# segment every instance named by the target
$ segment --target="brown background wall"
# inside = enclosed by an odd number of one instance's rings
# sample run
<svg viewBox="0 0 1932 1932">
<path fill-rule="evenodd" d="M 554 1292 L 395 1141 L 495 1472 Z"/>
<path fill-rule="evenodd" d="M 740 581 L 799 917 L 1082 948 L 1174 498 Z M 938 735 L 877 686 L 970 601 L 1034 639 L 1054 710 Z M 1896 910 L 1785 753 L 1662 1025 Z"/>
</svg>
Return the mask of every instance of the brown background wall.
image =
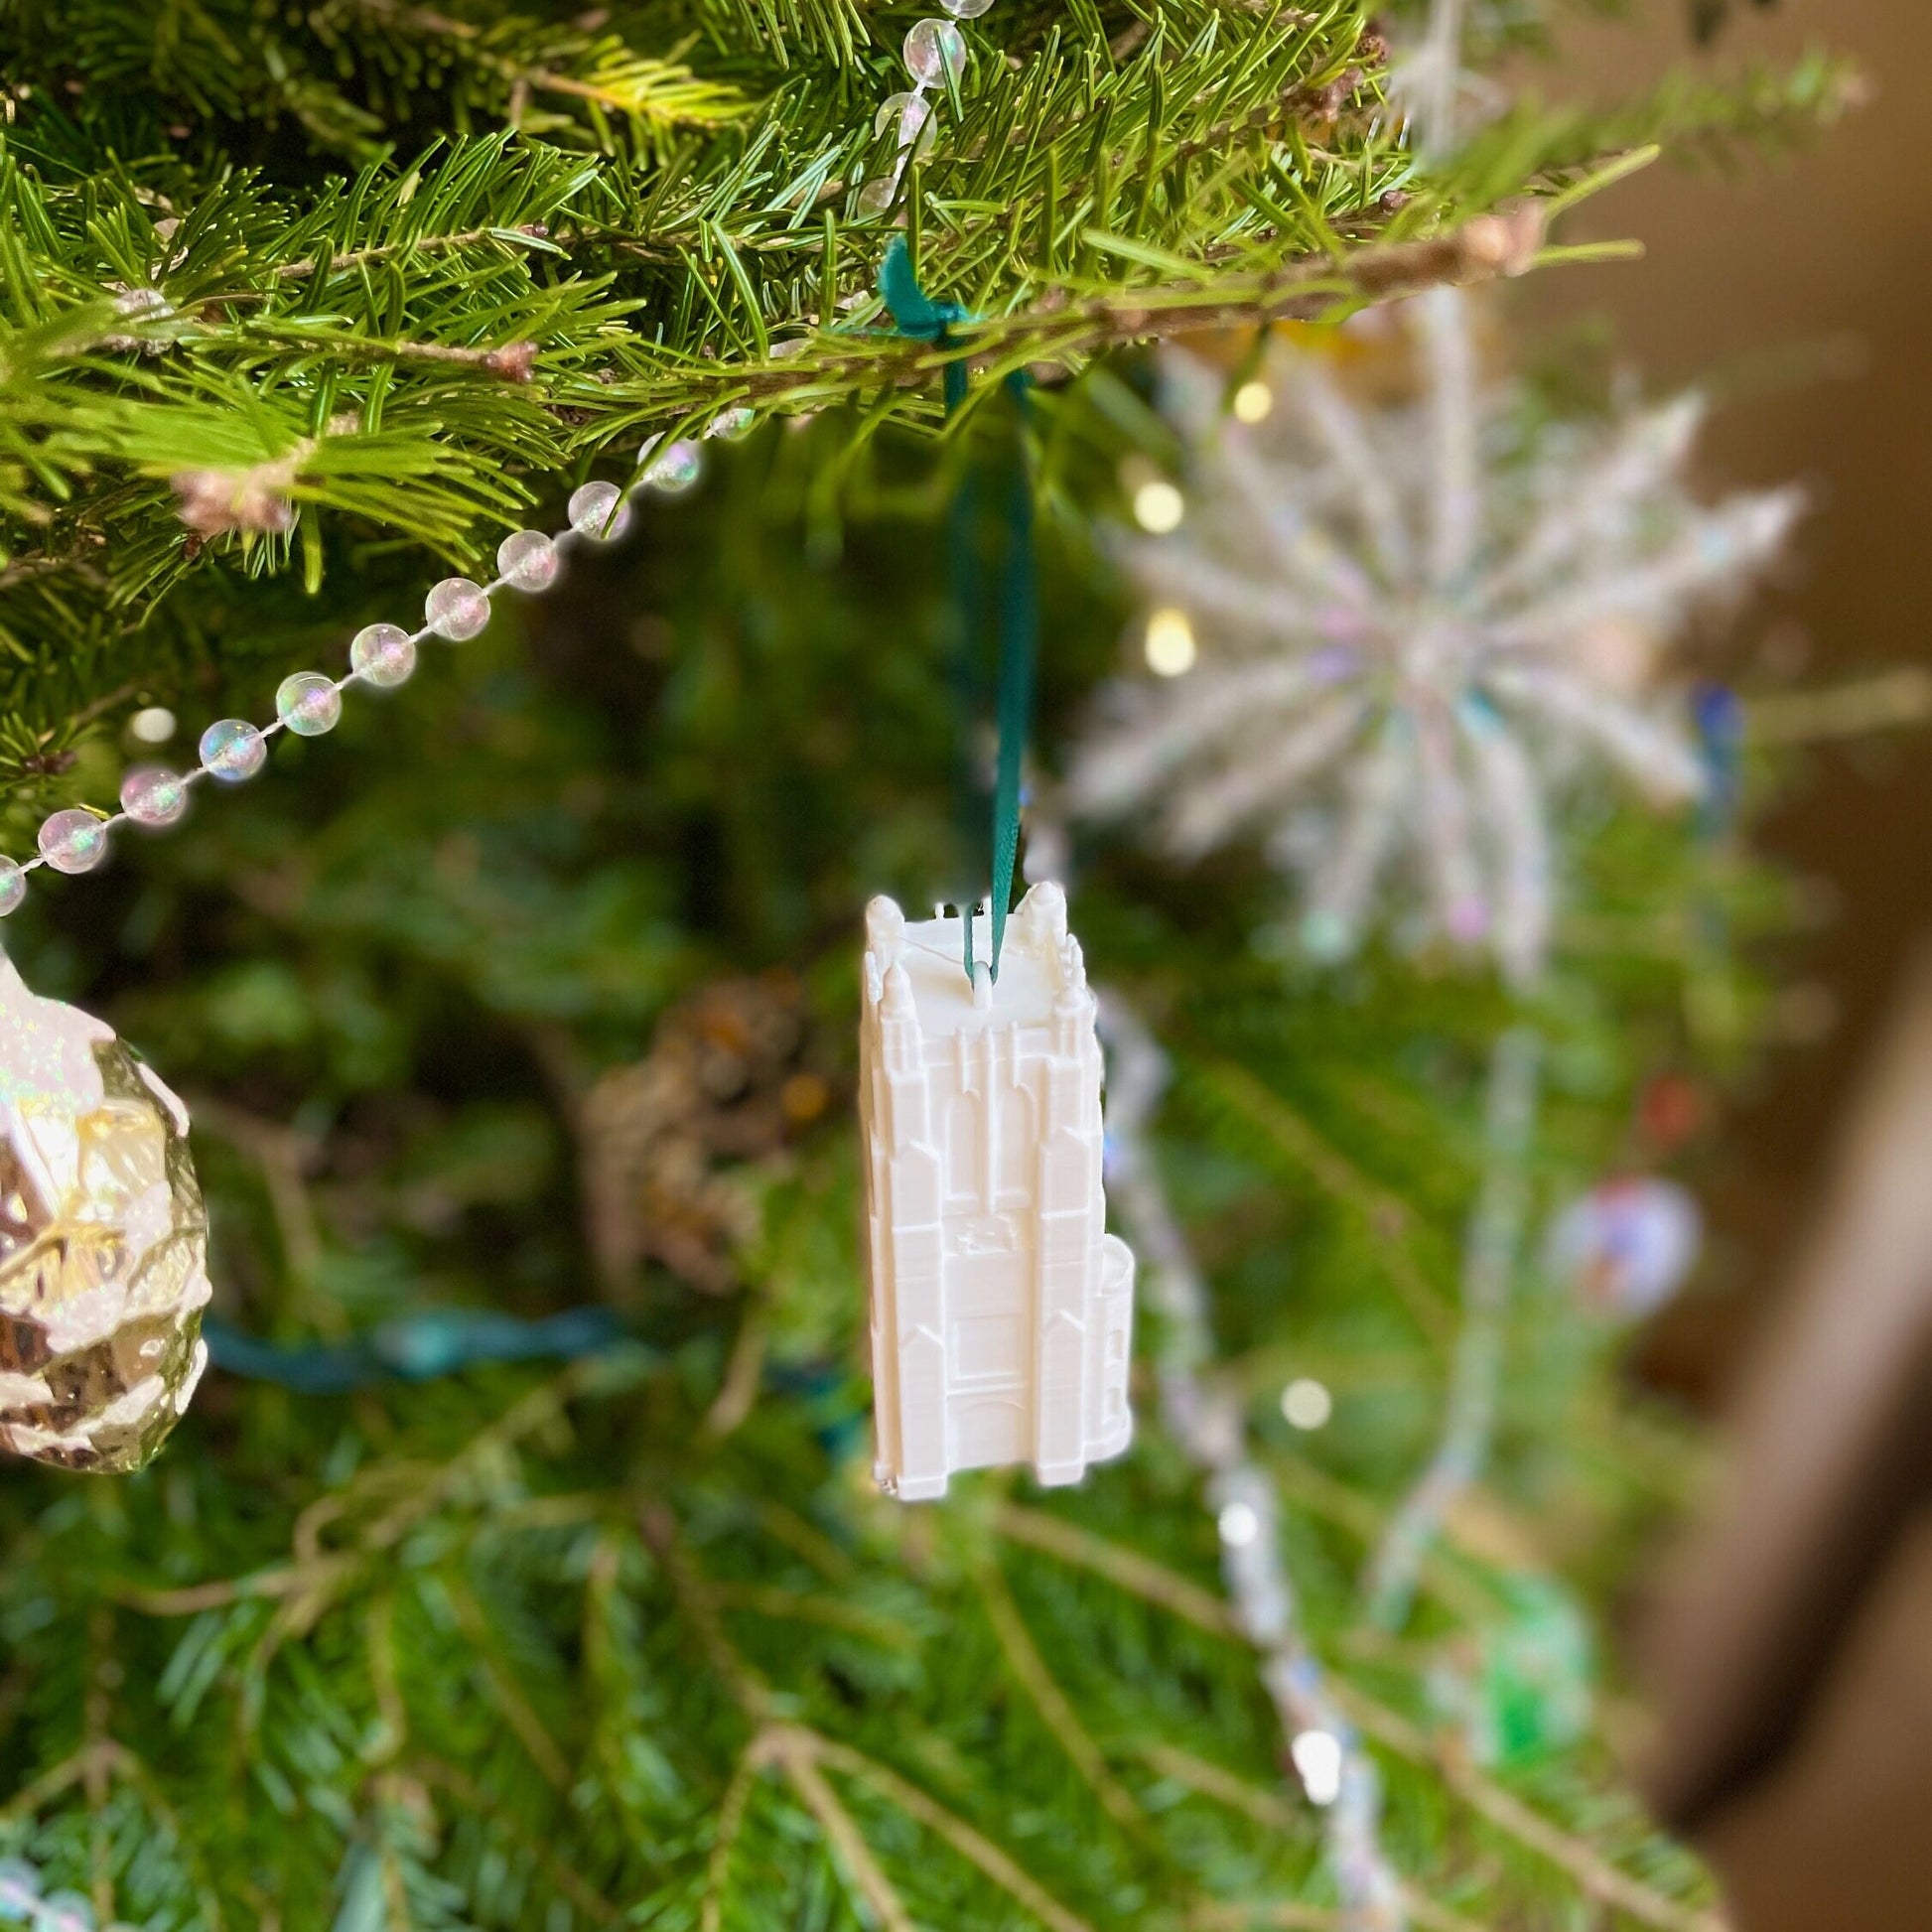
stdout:
<svg viewBox="0 0 1932 1932">
<path fill-rule="evenodd" d="M 1688 56 L 1720 69 L 1824 44 L 1857 56 L 1872 97 L 1811 150 L 1769 169 L 1744 161 L 1728 179 L 1659 165 L 1578 212 L 1566 236 L 1636 234 L 1648 245 L 1643 263 L 1556 270 L 1525 286 L 1523 315 L 1534 326 L 1605 312 L 1652 389 L 1726 373 L 1746 391 L 1711 425 L 1703 464 L 1714 485 L 1803 480 L 1815 500 L 1789 580 L 1741 629 L 1739 656 L 1803 654 L 1808 676 L 1834 677 L 1884 664 L 1932 662 L 1932 203 L 1918 174 L 1932 156 L 1932 0 L 1782 0 L 1769 12 L 1737 0 L 1714 50 L 1692 54 L 1682 0 L 1645 0 L 1639 28 L 1581 26 L 1568 33 L 1546 90 L 1608 95 Z M 1821 754 L 1769 831 L 1776 850 L 1834 887 L 1832 917 L 1806 950 L 1810 1012 L 1835 1011 L 1838 1023 L 1818 1044 L 1781 1053 L 1761 1090 L 1731 1118 L 1713 1181 L 1721 1234 L 1711 1296 L 1660 1337 L 1664 1378 L 1702 1386 L 1733 1355 L 1737 1325 L 1792 1237 L 1814 1187 L 1826 1130 L 1896 987 L 1912 943 L 1932 922 L 1932 731 L 1919 729 Z M 1810 363 L 1811 380 L 1762 383 L 1778 364 Z"/>
</svg>

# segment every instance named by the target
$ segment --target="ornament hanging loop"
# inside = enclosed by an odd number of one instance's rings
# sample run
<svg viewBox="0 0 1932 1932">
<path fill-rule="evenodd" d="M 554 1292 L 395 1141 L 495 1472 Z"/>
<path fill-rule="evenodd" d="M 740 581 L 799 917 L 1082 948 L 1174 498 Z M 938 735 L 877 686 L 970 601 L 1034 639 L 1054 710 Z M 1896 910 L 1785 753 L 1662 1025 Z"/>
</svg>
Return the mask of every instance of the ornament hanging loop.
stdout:
<svg viewBox="0 0 1932 1932">
<path fill-rule="evenodd" d="M 1014 370 L 1004 383 L 1015 401 L 1020 434 L 1007 495 L 997 614 L 998 665 L 996 696 L 998 747 L 992 803 L 989 984 L 998 980 L 1020 841 L 1023 763 L 1032 710 L 1038 636 L 1037 579 L 1030 438 L 1029 376 Z M 972 319 L 958 304 L 932 301 L 919 286 L 904 236 L 895 237 L 881 265 L 878 286 L 900 336 L 947 346 L 953 326 Z M 954 494 L 948 547 L 951 588 L 962 664 L 970 663 L 978 632 L 984 628 L 970 530 L 974 493 L 966 483 Z M 947 416 L 955 414 L 966 398 L 968 371 L 962 358 L 943 365 Z M 962 918 L 964 971 L 979 1003 L 972 909 Z M 960 686 L 970 689 L 970 678 L 962 674 Z"/>
</svg>

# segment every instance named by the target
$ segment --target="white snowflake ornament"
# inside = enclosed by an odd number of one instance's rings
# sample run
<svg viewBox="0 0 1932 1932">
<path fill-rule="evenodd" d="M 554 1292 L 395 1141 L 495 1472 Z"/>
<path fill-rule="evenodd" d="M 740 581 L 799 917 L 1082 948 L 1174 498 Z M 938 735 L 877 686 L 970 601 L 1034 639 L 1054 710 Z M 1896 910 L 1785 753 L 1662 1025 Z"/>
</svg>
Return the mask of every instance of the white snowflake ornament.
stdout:
<svg viewBox="0 0 1932 1932">
<path fill-rule="evenodd" d="M 1446 290 L 1417 304 L 1423 377 L 1416 395 L 1385 404 L 1356 400 L 1320 357 L 1276 344 L 1262 373 L 1273 404 L 1229 414 L 1221 372 L 1178 350 L 1161 358 L 1162 406 L 1188 446 L 1180 518 L 1170 534 L 1127 539 L 1122 561 L 1146 603 L 1150 663 L 1164 676 L 1112 686 L 1069 767 L 1068 804 L 1088 819 L 1142 818 L 1181 858 L 1256 834 L 1302 887 L 1301 940 L 1318 958 L 1346 955 L 1382 910 L 1414 904 L 1426 933 L 1490 951 L 1514 979 L 1533 977 L 1547 952 L 1554 898 L 1549 799 L 1588 759 L 1606 761 L 1657 802 L 1687 801 L 1703 788 L 1701 760 L 1674 704 L 1648 694 L 1652 659 L 1700 603 L 1737 591 L 1778 547 L 1800 507 L 1795 490 L 1734 495 L 1707 507 L 1689 495 L 1682 474 L 1701 409 L 1688 397 L 1602 425 L 1526 427 L 1519 392 L 1479 383 L 1463 295 Z"/>
</svg>

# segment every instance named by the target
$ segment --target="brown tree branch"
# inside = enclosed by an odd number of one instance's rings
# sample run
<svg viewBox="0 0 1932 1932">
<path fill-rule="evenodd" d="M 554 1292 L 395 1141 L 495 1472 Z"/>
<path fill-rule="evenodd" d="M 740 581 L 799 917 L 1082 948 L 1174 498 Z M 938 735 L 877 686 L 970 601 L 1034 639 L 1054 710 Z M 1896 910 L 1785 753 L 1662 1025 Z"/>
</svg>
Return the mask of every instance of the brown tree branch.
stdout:
<svg viewBox="0 0 1932 1932">
<path fill-rule="evenodd" d="M 977 1579 L 985 1606 L 1007 1661 L 1048 1730 L 1119 1827 L 1132 1839 L 1144 1839 L 1147 1821 L 1139 1806 L 1110 1770 L 1103 1753 L 1086 1730 L 1072 1705 L 1039 1654 L 997 1566 L 990 1563 L 982 1566 Z"/>
</svg>

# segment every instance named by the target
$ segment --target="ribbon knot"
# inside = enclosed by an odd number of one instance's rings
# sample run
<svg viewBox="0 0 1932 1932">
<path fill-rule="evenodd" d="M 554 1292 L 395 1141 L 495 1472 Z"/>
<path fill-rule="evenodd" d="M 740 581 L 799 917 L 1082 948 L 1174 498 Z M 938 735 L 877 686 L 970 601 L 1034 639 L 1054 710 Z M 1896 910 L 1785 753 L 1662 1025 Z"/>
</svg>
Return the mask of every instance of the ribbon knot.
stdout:
<svg viewBox="0 0 1932 1932">
<path fill-rule="evenodd" d="M 897 234 L 890 245 L 879 270 L 878 288 L 900 336 L 945 346 L 953 326 L 973 320 L 970 312 L 955 302 L 933 300 L 920 288 L 905 237 Z M 943 372 L 945 406 L 950 415 L 965 399 L 968 372 L 962 359 L 946 363 Z"/>
</svg>

